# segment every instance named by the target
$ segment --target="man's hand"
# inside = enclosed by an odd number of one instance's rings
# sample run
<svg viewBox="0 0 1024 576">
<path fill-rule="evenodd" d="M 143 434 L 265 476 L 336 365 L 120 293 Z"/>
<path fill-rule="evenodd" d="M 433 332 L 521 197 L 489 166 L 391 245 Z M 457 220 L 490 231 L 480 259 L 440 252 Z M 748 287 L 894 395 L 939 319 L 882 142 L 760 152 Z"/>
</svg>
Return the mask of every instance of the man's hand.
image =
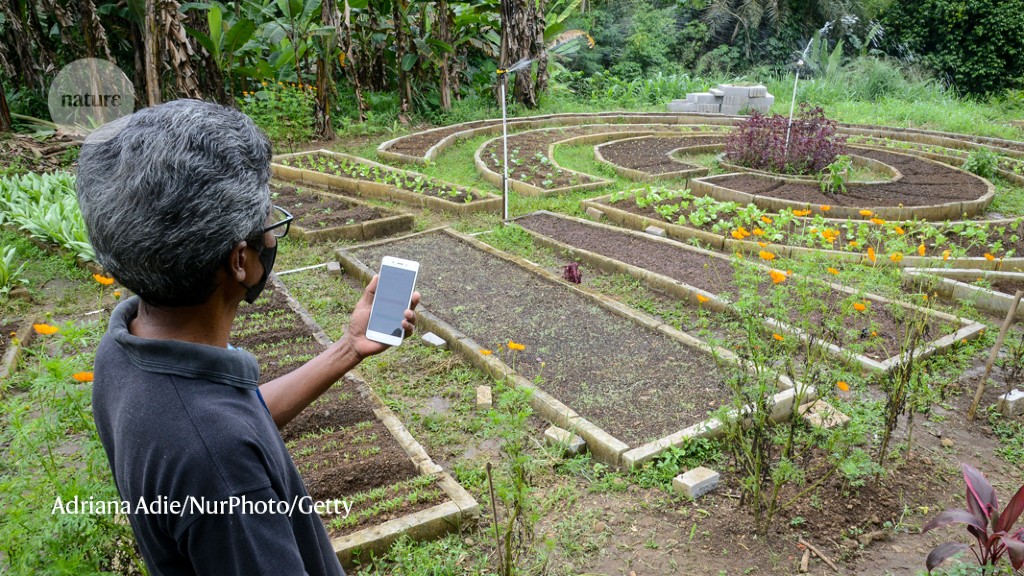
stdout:
<svg viewBox="0 0 1024 576">
<path fill-rule="evenodd" d="M 356 306 L 352 314 L 345 336 L 361 359 L 371 355 L 377 354 L 387 349 L 388 345 L 367 339 L 366 334 L 372 304 L 380 275 L 374 275 Z M 402 326 L 405 338 L 413 333 L 416 317 L 414 311 L 420 300 L 420 292 L 413 291 L 410 309 L 405 311 Z"/>
</svg>

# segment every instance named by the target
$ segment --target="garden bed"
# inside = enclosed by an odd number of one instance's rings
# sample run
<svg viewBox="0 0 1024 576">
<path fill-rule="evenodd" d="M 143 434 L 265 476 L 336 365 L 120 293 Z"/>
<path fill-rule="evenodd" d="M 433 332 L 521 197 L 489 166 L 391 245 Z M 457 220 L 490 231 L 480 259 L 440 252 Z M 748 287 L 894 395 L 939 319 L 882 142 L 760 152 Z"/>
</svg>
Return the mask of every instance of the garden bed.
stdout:
<svg viewBox="0 0 1024 576">
<path fill-rule="evenodd" d="M 463 215 L 481 211 L 500 212 L 502 205 L 501 197 L 446 182 L 417 173 L 394 168 L 358 157 L 322 150 L 311 152 L 275 156 L 272 165 L 273 174 L 278 178 L 337 189 L 349 194 L 424 207 Z"/>
<path fill-rule="evenodd" d="M 907 267 L 944 267 L 1024 270 L 1024 218 L 983 221 L 955 221 L 942 223 L 873 220 L 861 215 L 853 219 L 822 218 L 820 214 L 810 218 L 797 216 L 798 211 L 769 212 L 754 205 L 714 200 L 710 197 L 697 198 L 683 191 L 661 188 L 617 193 L 581 201 L 584 209 L 594 208 L 619 225 L 641 231 L 652 225 L 663 229 L 669 237 L 683 241 L 697 240 L 713 249 L 756 253 L 768 246 L 778 255 L 795 257 L 809 253 L 819 253 L 844 262 Z M 870 246 L 876 253 L 876 261 L 872 262 L 866 251 Z"/>
<path fill-rule="evenodd" d="M 1004 319 L 1011 309 L 1016 290 L 1024 290 L 1024 273 L 969 269 L 943 270 L 908 268 L 901 271 L 904 285 L 912 289 L 926 291 L 956 302 L 973 304 L 977 309 Z M 1015 316 L 1018 320 L 1024 319 L 1024 304 L 1017 308 Z M 977 285 L 978 280 L 989 285 Z"/>
<path fill-rule="evenodd" d="M 820 205 L 831 205 L 830 217 L 857 217 L 865 208 L 880 218 L 891 219 L 951 220 L 981 214 L 995 196 L 994 186 L 984 179 L 942 163 L 910 155 L 864 149 L 861 155 L 890 166 L 903 175 L 899 181 L 880 183 L 850 183 L 842 194 L 824 193 L 817 183 L 796 183 L 779 177 L 757 174 L 727 174 L 696 179 L 689 183 L 695 195 L 708 195 L 720 200 L 754 204 L 765 209 L 776 211 L 786 209 L 818 211 Z"/>
<path fill-rule="evenodd" d="M 314 500 L 340 499 L 352 504 L 351 513 L 322 516 L 342 564 L 350 564 L 355 554 L 382 552 L 402 533 L 417 538 L 435 538 L 475 514 L 478 504 L 428 457 L 422 448 L 365 383 L 349 375 L 315 401 L 282 430 L 282 436 L 309 491 Z M 257 302 L 241 309 L 232 332 L 232 345 L 253 352 L 260 364 L 261 384 L 294 370 L 330 345 L 327 338 L 275 277 Z"/>
<path fill-rule="evenodd" d="M 708 169 L 687 163 L 674 157 L 675 152 L 686 151 L 692 153 L 699 151 L 704 152 L 719 149 L 726 139 L 722 136 L 682 136 L 676 135 L 666 136 L 657 135 L 652 136 L 618 140 L 595 147 L 595 160 L 612 166 L 620 176 L 636 180 L 685 179 L 707 175 Z"/>
<path fill-rule="evenodd" d="M 351 240 L 366 240 L 411 230 L 415 219 L 411 214 L 376 207 L 351 199 L 305 188 L 300 188 L 290 185 L 270 183 L 273 204 L 286 208 L 295 218 L 290 229 L 292 234 L 313 243 L 342 239 Z"/>
<path fill-rule="evenodd" d="M 367 280 L 384 254 L 420 261 L 418 288 L 423 296 L 419 319 L 424 328 L 444 336 L 451 347 L 497 378 L 510 377 L 516 385 L 532 390 L 531 402 L 541 416 L 582 436 L 596 459 L 608 464 L 628 466 L 647 459 L 690 436 L 715 434 L 719 423 L 707 420 L 708 413 L 721 406 L 729 396 L 709 345 L 588 290 L 569 285 L 535 266 L 450 230 L 436 230 L 338 251 L 338 256 L 347 272 Z M 793 385 L 783 378 L 776 404 L 777 414 L 788 413 L 792 405 Z M 507 350 L 505 343 L 513 340 L 526 346 L 522 352 Z M 727 363 L 735 360 L 733 353 L 721 348 L 715 351 Z M 497 351 L 491 356 L 480 353 L 484 348 Z"/>
<path fill-rule="evenodd" d="M 738 301 L 740 282 L 735 275 L 737 264 L 763 271 L 757 277 L 757 291 L 765 305 L 762 310 L 768 331 L 779 330 L 824 344 L 831 353 L 862 368 L 887 372 L 899 365 L 909 350 L 904 350 L 911 324 L 924 324 L 930 342 L 922 343 L 913 356 L 921 359 L 962 339 L 976 337 L 984 327 L 940 312 L 898 302 L 836 284 L 812 281 L 788 292 L 785 311 L 767 309 L 774 291 L 785 290 L 798 280 L 790 274 L 785 286 L 777 286 L 770 275 L 770 267 L 754 263 L 739 263 L 715 253 L 644 234 L 545 212 L 538 212 L 517 218 L 514 222 L 530 232 L 541 244 L 607 273 L 625 273 L 687 302 L 735 313 L 732 303 Z M 866 308 L 859 311 L 853 308 L 857 303 Z"/>
</svg>

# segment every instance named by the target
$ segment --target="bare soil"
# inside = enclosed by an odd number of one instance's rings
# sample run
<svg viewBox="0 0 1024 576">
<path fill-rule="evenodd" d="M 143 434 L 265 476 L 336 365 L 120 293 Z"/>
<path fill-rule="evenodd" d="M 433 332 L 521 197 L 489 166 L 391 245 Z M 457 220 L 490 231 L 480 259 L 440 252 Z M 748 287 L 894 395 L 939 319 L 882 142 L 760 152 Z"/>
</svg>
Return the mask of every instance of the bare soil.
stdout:
<svg viewBox="0 0 1024 576">
<path fill-rule="evenodd" d="M 997 280 L 992 283 L 992 288 L 997 291 L 1013 296 L 1019 290 L 1024 290 L 1024 281 Z"/>
<path fill-rule="evenodd" d="M 815 204 L 826 204 L 861 208 L 932 205 L 950 202 L 975 200 L 987 193 L 987 187 L 975 177 L 948 166 L 927 161 L 911 156 L 899 155 L 879 150 L 864 150 L 859 155 L 877 160 L 894 167 L 904 175 L 901 180 L 882 184 L 866 184 L 850 183 L 843 194 L 824 194 L 817 184 L 790 183 L 777 181 L 770 178 L 751 174 L 725 176 L 715 179 L 715 184 L 731 189 L 758 195 Z"/>
<path fill-rule="evenodd" d="M 376 418 L 372 406 L 351 381 L 343 379 L 307 408 L 282 430 L 282 435 L 310 494 L 315 500 L 344 499 L 358 493 L 394 484 L 414 477 L 418 474 L 411 460 L 384 425 Z M 269 284 L 260 299 L 241 310 L 234 327 L 232 345 L 252 352 L 260 362 L 262 384 L 295 369 L 323 350 L 323 346 L 313 337 L 311 330 L 289 306 L 283 293 Z M 363 520 L 344 530 L 332 530 L 331 536 L 335 537 L 406 514 L 427 508 L 437 503 L 436 498 Z M 324 516 L 325 525 L 332 516 Z"/>
<path fill-rule="evenodd" d="M 696 166 L 673 159 L 669 154 L 679 148 L 717 144 L 724 144 L 725 136 L 693 136 L 691 137 L 654 137 L 613 142 L 603 147 L 600 152 L 605 159 L 615 165 L 652 174 L 659 174 L 697 168 Z"/>
<path fill-rule="evenodd" d="M 722 378 L 713 359 L 664 335 L 613 314 L 565 285 L 552 284 L 524 269 L 440 232 L 354 251 L 356 257 L 374 267 L 384 254 L 420 261 L 421 267 L 417 283 L 424 307 L 493 352 L 523 376 L 538 383 L 541 388 L 622 441 L 635 444 L 650 441 L 704 420 L 727 397 Z M 526 345 L 524 352 L 510 352 L 506 344 L 509 340 Z"/>
<path fill-rule="evenodd" d="M 822 285 L 811 284 L 805 289 L 810 292 L 801 296 L 790 288 L 791 282 L 775 285 L 766 272 L 756 287 L 764 303 L 764 314 L 789 314 L 780 318 L 838 346 L 859 351 L 872 359 L 881 361 L 898 354 L 914 318 L 899 307 L 870 303 L 863 313 L 850 308 L 853 299 L 849 295 Z M 738 301 L 740 283 L 733 264 L 728 261 L 622 232 L 543 214 L 537 214 L 518 219 L 517 224 L 567 244 L 664 275 L 708 292 Z M 934 340 L 956 330 L 951 323 L 929 319 L 925 330 L 926 340 Z M 774 291 L 787 290 L 786 312 L 770 307 Z M 841 319 L 841 325 L 837 325 L 836 318 Z"/>
<path fill-rule="evenodd" d="M 319 194 L 315 190 L 288 185 L 271 183 L 272 202 L 290 211 L 295 218 L 294 224 L 310 230 L 315 230 L 354 224 L 377 219 L 387 216 L 380 209 L 350 202 L 335 196 L 327 196 Z"/>
</svg>

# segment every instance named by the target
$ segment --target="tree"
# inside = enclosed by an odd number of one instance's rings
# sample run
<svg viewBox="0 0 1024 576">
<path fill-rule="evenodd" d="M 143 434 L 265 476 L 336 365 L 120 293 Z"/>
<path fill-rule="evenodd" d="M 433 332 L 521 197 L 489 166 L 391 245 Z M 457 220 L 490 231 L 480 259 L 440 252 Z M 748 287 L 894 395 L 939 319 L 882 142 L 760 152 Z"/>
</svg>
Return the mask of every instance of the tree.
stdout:
<svg viewBox="0 0 1024 576">
<path fill-rule="evenodd" d="M 535 108 L 538 104 L 538 91 L 543 90 L 547 82 L 547 60 L 544 43 L 544 0 L 501 0 L 501 68 L 507 69 L 519 61 L 530 60 L 535 62 L 538 68 L 536 81 L 533 76 L 533 64 L 529 65 L 517 72 L 512 92 L 514 99 L 528 107 Z"/>
</svg>

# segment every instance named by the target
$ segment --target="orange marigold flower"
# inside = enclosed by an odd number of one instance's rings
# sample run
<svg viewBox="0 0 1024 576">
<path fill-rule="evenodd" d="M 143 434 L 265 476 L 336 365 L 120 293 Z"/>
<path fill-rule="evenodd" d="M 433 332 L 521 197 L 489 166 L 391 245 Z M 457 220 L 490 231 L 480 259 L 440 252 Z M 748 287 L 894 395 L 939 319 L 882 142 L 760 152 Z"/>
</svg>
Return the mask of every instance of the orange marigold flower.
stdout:
<svg viewBox="0 0 1024 576">
<path fill-rule="evenodd" d="M 33 324 L 34 331 L 40 334 L 45 335 L 51 335 L 55 333 L 59 332 L 59 328 L 55 326 L 47 324 Z"/>
<path fill-rule="evenodd" d="M 923 244 L 920 244 L 917 250 L 918 254 L 921 256 L 925 256 L 927 250 L 925 244 L 921 243 Z"/>
<path fill-rule="evenodd" d="M 895 232 L 899 235 L 903 235 L 905 234 L 905 230 L 901 227 L 899 226 L 897 226 L 894 228 Z"/>
<path fill-rule="evenodd" d="M 831 210 L 832 207 L 829 205 L 821 205 L 820 208 L 821 211 L 826 212 L 830 210 Z"/>
<path fill-rule="evenodd" d="M 697 294 L 696 297 L 699 303 L 703 304 L 707 302 L 711 299 L 701 294 Z"/>
<path fill-rule="evenodd" d="M 508 348 L 511 350 L 517 351 L 521 351 L 525 350 L 525 345 L 518 343 L 515 342 L 510 340 L 508 343 Z"/>
<path fill-rule="evenodd" d="M 879 225 L 883 225 L 887 222 L 885 220 L 877 217 L 874 217 L 869 220 L 874 224 Z"/>
<path fill-rule="evenodd" d="M 895 263 L 899 263 L 902 260 L 904 256 L 901 252 L 895 252 L 889 255 L 889 259 Z"/>
<path fill-rule="evenodd" d="M 800 217 L 804 217 L 807 216 L 811 214 L 811 210 L 807 209 L 803 209 L 805 210 L 794 210 L 793 212 L 794 216 Z"/>
<path fill-rule="evenodd" d="M 744 236 L 738 231 L 740 230 L 732 230 L 730 234 L 733 238 L 739 240 L 743 240 Z"/>
<path fill-rule="evenodd" d="M 773 338 L 777 341 L 783 341 L 784 339 L 785 338 L 781 335 L 777 333 L 773 333 Z"/>
<path fill-rule="evenodd" d="M 767 224 L 772 224 L 773 220 L 769 216 L 765 215 L 764 215 L 760 217 L 761 221 Z"/>
<path fill-rule="evenodd" d="M 950 255 L 950 251 L 948 250 L 944 250 L 942 253 L 942 257 L 944 261 L 947 261 L 949 259 Z"/>
<path fill-rule="evenodd" d="M 760 258 L 767 261 L 771 261 L 771 260 L 775 259 L 776 255 L 770 252 L 762 250 L 759 253 Z"/>
<path fill-rule="evenodd" d="M 776 270 L 770 270 L 769 274 L 774 284 L 778 284 L 784 282 L 787 278 L 786 274 L 783 273 Z"/>
<path fill-rule="evenodd" d="M 850 241 L 849 244 L 849 246 L 855 248 L 859 246 L 859 242 L 857 241 Z"/>
<path fill-rule="evenodd" d="M 86 372 L 80 372 L 76 373 L 72 376 L 74 380 L 84 383 L 91 382 L 93 381 L 93 372 L 88 371 Z"/>
<path fill-rule="evenodd" d="M 839 273 L 839 271 L 835 268 L 831 267 L 827 267 L 827 272 L 833 275 L 838 275 Z"/>
<path fill-rule="evenodd" d="M 869 247 L 867 251 L 867 255 L 870 260 L 872 263 L 876 262 L 876 255 L 875 251 L 873 247 Z"/>
<path fill-rule="evenodd" d="M 813 227 L 809 229 L 809 233 L 814 234 L 818 233 L 819 232 L 817 228 L 813 228 Z"/>
<path fill-rule="evenodd" d="M 860 216 L 869 217 L 873 216 L 873 212 L 870 210 L 863 209 L 859 211 Z"/>
<path fill-rule="evenodd" d="M 877 331 L 872 331 L 871 334 L 872 337 L 876 337 L 878 336 Z"/>
<path fill-rule="evenodd" d="M 482 355 L 487 356 L 493 354 L 493 351 L 488 349 L 481 349 L 480 352 Z"/>
<path fill-rule="evenodd" d="M 985 253 L 984 256 L 987 259 L 985 260 L 991 261 L 995 260 L 995 256 L 989 253 Z"/>
<path fill-rule="evenodd" d="M 859 302 L 855 302 L 854 304 L 853 302 L 853 307 L 856 311 L 861 312 L 865 311 L 867 307 L 864 303 Z"/>
<path fill-rule="evenodd" d="M 111 277 L 103 276 L 99 274 L 92 274 L 95 281 L 102 285 L 111 285 L 115 280 Z"/>
<path fill-rule="evenodd" d="M 763 229 L 759 228 L 754 228 L 752 232 L 754 234 L 752 235 L 761 236 L 765 235 L 765 231 Z"/>
<path fill-rule="evenodd" d="M 760 242 L 756 243 L 762 248 L 766 248 L 768 245 L 767 243 L 758 241 Z"/>
<path fill-rule="evenodd" d="M 838 389 L 844 392 L 849 392 L 850 388 L 848 384 L 844 381 L 837 381 L 836 385 Z"/>
<path fill-rule="evenodd" d="M 120 291 L 114 291 L 113 295 L 114 295 L 115 298 L 120 298 L 122 294 Z"/>
</svg>

